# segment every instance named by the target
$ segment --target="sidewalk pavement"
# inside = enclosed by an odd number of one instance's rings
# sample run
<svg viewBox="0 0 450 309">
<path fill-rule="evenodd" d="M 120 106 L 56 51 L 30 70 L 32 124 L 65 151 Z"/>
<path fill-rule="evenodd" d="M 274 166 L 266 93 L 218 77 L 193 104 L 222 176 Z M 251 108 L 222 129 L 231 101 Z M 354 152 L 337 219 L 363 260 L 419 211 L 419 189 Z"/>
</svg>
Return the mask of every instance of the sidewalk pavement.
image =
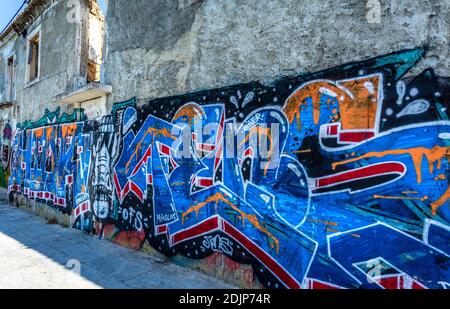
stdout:
<svg viewBox="0 0 450 309">
<path fill-rule="evenodd" d="M 7 204 L 5 191 L 1 188 L 0 193 L 0 288 L 135 288 L 139 289 L 152 288 L 160 288 L 167 289 L 174 288 L 185 289 L 208 288 L 236 288 L 215 278 L 210 277 L 196 271 L 181 267 L 159 258 L 140 252 L 133 251 L 119 246 L 111 242 L 90 236 L 80 231 L 53 224 L 49 224 L 42 218 L 34 214 Z"/>
</svg>

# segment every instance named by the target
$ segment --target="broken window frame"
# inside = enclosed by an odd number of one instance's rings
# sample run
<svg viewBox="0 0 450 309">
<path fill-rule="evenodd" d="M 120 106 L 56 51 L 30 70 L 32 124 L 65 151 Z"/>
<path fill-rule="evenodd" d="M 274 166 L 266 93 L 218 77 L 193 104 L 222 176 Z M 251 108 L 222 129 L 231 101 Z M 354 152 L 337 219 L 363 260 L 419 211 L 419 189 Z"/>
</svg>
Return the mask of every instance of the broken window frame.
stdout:
<svg viewBox="0 0 450 309">
<path fill-rule="evenodd" d="M 27 41 L 26 58 L 25 56 L 26 64 L 26 79 L 25 84 L 29 85 L 39 81 L 40 80 L 41 66 L 41 47 L 42 39 L 40 26 L 32 32 L 27 36 Z"/>
</svg>

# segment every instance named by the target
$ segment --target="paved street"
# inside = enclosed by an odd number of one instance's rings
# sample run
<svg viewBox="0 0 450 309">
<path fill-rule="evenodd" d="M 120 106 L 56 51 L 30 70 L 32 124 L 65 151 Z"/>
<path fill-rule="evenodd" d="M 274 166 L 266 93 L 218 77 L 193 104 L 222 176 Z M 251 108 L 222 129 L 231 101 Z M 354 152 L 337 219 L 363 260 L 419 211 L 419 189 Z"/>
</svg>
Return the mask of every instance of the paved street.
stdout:
<svg viewBox="0 0 450 309">
<path fill-rule="evenodd" d="M 132 251 L 109 242 L 89 236 L 77 230 L 65 228 L 58 225 L 49 224 L 42 218 L 31 213 L 6 204 L 6 193 L 1 189 L 0 194 L 0 288 L 154 288 L 234 288 L 221 281 L 204 275 L 195 271 L 180 267 L 141 252 Z"/>
</svg>

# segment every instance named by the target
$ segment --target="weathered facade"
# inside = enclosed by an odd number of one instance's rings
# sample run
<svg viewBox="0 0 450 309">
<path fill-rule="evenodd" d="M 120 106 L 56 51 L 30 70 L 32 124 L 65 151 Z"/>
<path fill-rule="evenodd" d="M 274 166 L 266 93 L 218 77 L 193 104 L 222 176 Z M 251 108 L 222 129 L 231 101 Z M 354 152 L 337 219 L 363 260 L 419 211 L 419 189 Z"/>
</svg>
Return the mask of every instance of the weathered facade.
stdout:
<svg viewBox="0 0 450 309">
<path fill-rule="evenodd" d="M 30 1 L 25 9 L 0 36 L 0 132 L 6 127 L 15 130 L 17 123 L 29 120 L 35 120 L 41 117 L 46 109 L 53 110 L 59 108 L 64 112 L 70 112 L 75 108 L 79 107 L 79 102 L 72 101 L 67 104 L 61 103 L 60 99 L 92 82 L 99 81 L 101 59 L 102 41 L 103 17 L 97 6 L 95 1 L 81 1 L 76 5 L 70 6 L 70 1 L 43 0 Z M 93 32 L 97 27 L 99 34 Z"/>
<path fill-rule="evenodd" d="M 106 20 L 105 59 L 100 81 L 74 90 L 66 88 L 52 98 L 67 103 L 78 101 L 73 107 L 96 106 L 97 94 L 107 108 L 87 117 L 81 109 L 51 112 L 18 124 L 13 139 L 8 189 L 11 196 L 36 211 L 51 213 L 64 223 L 128 247 L 168 256 L 172 261 L 207 272 L 244 287 L 291 288 L 449 288 L 450 189 L 449 32 L 449 1 L 390 1 L 330 1 L 148 1 L 110 0 Z"/>
</svg>

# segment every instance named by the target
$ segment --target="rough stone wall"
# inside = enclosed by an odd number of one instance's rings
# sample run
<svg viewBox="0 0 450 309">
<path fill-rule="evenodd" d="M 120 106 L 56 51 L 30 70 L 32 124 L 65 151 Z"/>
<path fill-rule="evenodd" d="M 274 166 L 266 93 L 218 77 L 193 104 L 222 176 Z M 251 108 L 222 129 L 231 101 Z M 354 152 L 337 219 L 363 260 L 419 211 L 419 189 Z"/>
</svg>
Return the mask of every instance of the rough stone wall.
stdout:
<svg viewBox="0 0 450 309">
<path fill-rule="evenodd" d="M 382 0 L 380 23 L 369 23 L 367 17 L 371 9 L 366 6 L 368 1 L 354 0 L 265 1 L 251 0 L 207 1 L 152 1 L 145 4 L 141 1 L 109 0 L 107 23 L 108 23 L 106 73 L 106 82 L 112 84 L 114 92 L 109 103 L 123 100 L 136 95 L 140 100 L 261 79 L 270 83 L 275 76 L 314 71 L 403 49 L 426 45 L 430 48 L 425 60 L 411 73 L 416 74 L 428 66 L 434 68 L 438 75 L 450 75 L 450 2 L 445 0 Z"/>
</svg>

